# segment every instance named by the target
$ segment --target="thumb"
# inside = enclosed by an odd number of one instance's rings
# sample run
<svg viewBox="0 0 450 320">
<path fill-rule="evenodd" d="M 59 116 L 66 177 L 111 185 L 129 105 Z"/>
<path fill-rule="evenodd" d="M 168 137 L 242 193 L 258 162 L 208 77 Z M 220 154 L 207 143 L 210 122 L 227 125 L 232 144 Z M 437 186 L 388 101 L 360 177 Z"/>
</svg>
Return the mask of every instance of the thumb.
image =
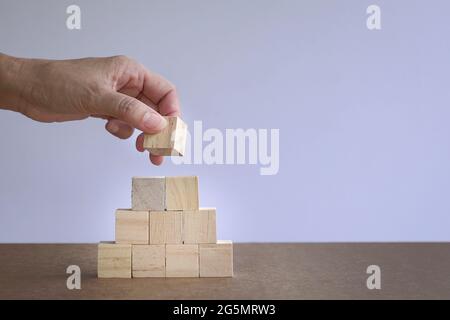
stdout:
<svg viewBox="0 0 450 320">
<path fill-rule="evenodd" d="M 132 97 L 118 92 L 113 92 L 108 94 L 107 94 L 101 99 L 99 108 L 102 113 L 113 117 L 123 121 L 135 128 L 147 133 L 155 133 L 161 131 L 167 125 L 167 121 L 156 111 L 151 107 Z"/>
</svg>

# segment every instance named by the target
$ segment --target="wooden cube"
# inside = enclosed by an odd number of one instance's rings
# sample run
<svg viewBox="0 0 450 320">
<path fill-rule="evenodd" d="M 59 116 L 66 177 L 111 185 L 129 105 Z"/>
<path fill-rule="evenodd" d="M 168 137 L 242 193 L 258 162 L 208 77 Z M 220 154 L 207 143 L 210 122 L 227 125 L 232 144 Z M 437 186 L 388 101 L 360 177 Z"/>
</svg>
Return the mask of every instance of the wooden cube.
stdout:
<svg viewBox="0 0 450 320">
<path fill-rule="evenodd" d="M 98 246 L 98 278 L 131 278 L 131 264 L 132 246 L 128 244 L 100 243 Z"/>
<path fill-rule="evenodd" d="M 134 211 L 122 209 L 116 210 L 115 231 L 115 240 L 117 244 L 149 244 L 149 211 Z"/>
<path fill-rule="evenodd" d="M 160 210 L 164 210 L 166 206 L 165 203 L 165 189 L 166 184 L 165 177 L 132 177 L 132 210 L 141 211 Z"/>
<path fill-rule="evenodd" d="M 199 208 L 198 181 L 198 177 L 194 176 L 186 176 L 182 177 L 166 177 L 166 197 L 165 202 L 167 210 L 198 210 Z"/>
<path fill-rule="evenodd" d="M 165 277 L 165 245 L 132 245 L 132 276 L 137 278 L 140 277 Z"/>
<path fill-rule="evenodd" d="M 191 244 L 208 243 L 214 244 L 217 242 L 216 233 L 216 208 L 200 208 L 202 209 L 191 211 L 183 211 L 183 243 L 187 244 Z"/>
<path fill-rule="evenodd" d="M 166 247 L 166 277 L 199 277 L 199 250 L 198 245 L 171 245 L 167 244 Z"/>
<path fill-rule="evenodd" d="M 231 241 L 219 241 L 215 244 L 200 244 L 199 247 L 200 275 L 200 277 L 233 277 L 233 246 Z"/>
<path fill-rule="evenodd" d="M 151 154 L 155 155 L 166 156 L 181 156 L 185 153 L 185 149 L 187 136 L 187 125 L 179 117 L 171 116 L 167 116 L 169 117 L 164 117 L 168 123 L 166 127 L 161 131 L 157 133 L 153 134 L 144 134 L 144 148 L 148 150 Z"/>
<path fill-rule="evenodd" d="M 150 211 L 150 244 L 182 244 L 182 211 Z"/>
</svg>

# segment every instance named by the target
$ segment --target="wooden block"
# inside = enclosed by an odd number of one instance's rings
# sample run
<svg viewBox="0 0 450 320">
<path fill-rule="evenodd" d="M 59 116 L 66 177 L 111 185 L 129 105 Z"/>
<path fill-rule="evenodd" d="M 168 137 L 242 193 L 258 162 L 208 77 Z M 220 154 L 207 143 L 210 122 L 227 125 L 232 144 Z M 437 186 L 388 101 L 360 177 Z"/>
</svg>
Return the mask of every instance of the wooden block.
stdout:
<svg viewBox="0 0 450 320">
<path fill-rule="evenodd" d="M 216 233 L 216 208 L 200 208 L 202 209 L 191 211 L 183 211 L 183 243 L 188 244 L 192 244 L 207 243 L 214 244 L 217 242 Z"/>
<path fill-rule="evenodd" d="M 165 245 L 132 245 L 132 276 L 137 278 L 140 277 L 165 277 Z"/>
<path fill-rule="evenodd" d="M 198 245 L 171 245 L 167 244 L 166 247 L 166 277 L 199 277 L 199 250 Z"/>
<path fill-rule="evenodd" d="M 165 177 L 132 177 L 132 210 L 140 211 L 161 210 L 165 210 L 165 186 L 166 184 Z"/>
<path fill-rule="evenodd" d="M 150 211 L 150 244 L 182 244 L 182 211 Z"/>
<path fill-rule="evenodd" d="M 198 181 L 198 177 L 194 176 L 185 176 L 183 177 L 166 177 L 166 199 L 165 201 L 167 210 L 199 210 Z"/>
<path fill-rule="evenodd" d="M 200 275 L 200 277 L 233 277 L 233 246 L 231 241 L 219 241 L 215 244 L 200 244 L 199 247 Z"/>
<path fill-rule="evenodd" d="M 131 264 L 132 246 L 128 244 L 100 243 L 98 246 L 98 278 L 131 278 Z"/>
<path fill-rule="evenodd" d="M 134 211 L 122 209 L 116 210 L 115 231 L 115 239 L 116 243 L 121 244 L 149 244 L 149 211 Z"/>
<path fill-rule="evenodd" d="M 178 117 L 172 116 L 164 117 L 168 123 L 164 129 L 158 133 L 154 134 L 144 134 L 144 148 L 148 150 L 151 154 L 165 156 L 181 156 L 185 153 L 185 149 L 187 136 L 187 125 Z"/>
</svg>

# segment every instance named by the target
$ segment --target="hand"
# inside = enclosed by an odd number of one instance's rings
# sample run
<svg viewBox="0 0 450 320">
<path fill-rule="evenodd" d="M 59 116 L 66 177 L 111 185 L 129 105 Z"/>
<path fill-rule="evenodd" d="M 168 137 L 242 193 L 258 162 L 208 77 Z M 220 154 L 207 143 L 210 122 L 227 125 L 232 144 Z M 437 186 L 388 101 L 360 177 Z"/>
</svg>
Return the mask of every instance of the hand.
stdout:
<svg viewBox="0 0 450 320">
<path fill-rule="evenodd" d="M 89 58 L 73 60 L 59 60 L 19 59 L 0 54 L 0 107 L 20 112 L 33 120 L 44 122 L 58 122 L 84 119 L 88 117 L 95 117 L 102 118 L 107 120 L 105 127 L 107 131 L 119 138 L 126 139 L 132 135 L 135 128 L 147 133 L 153 133 L 162 130 L 167 123 L 162 116 L 180 115 L 180 107 L 175 88 L 171 83 L 162 77 L 147 70 L 144 66 L 133 60 L 124 56 L 119 56 L 104 58 Z M 138 151 L 143 152 L 143 133 L 136 139 L 136 147 Z M 161 164 L 163 157 L 150 155 L 150 160 L 157 165 Z"/>
</svg>

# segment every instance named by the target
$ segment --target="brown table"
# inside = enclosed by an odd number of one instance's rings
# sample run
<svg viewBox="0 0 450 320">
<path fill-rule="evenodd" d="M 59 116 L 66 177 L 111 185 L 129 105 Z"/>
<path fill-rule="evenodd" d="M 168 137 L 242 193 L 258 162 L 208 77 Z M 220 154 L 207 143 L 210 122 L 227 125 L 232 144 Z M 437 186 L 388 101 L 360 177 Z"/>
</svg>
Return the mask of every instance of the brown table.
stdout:
<svg viewBox="0 0 450 320">
<path fill-rule="evenodd" d="M 324 299 L 355 299 L 440 298 L 450 299 L 450 243 L 420 243 L 348 244 L 344 243 L 328 244 L 278 244 L 236 244 L 234 249 L 235 269 L 235 278 L 228 279 L 96 279 L 97 248 L 95 244 L 0 244 L 0 298 L 63 299 Z M 73 264 L 80 266 L 82 273 L 82 290 L 71 290 L 66 289 L 66 267 Z M 366 267 L 373 264 L 380 266 L 382 286 L 381 290 L 368 290 L 366 286 Z"/>
</svg>

